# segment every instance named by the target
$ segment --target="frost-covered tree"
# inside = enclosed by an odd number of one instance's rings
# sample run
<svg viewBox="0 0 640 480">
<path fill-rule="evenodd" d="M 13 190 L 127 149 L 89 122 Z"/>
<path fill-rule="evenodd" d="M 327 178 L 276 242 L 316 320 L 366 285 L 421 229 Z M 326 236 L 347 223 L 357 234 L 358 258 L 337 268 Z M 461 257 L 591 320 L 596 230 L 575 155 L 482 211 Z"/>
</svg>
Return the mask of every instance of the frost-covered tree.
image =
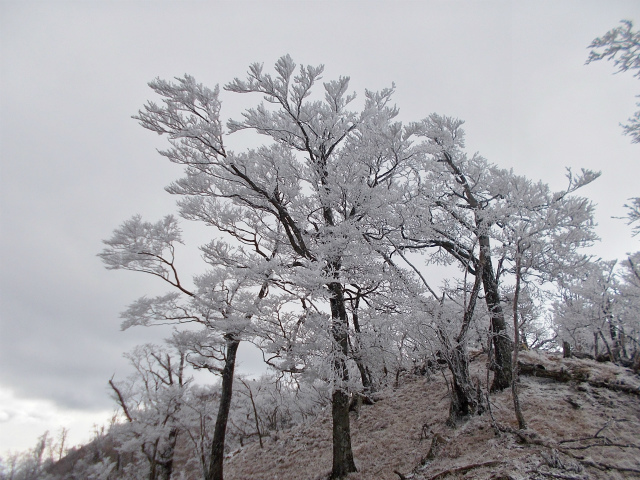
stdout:
<svg viewBox="0 0 640 480">
<path fill-rule="evenodd" d="M 633 225 L 633 235 L 635 236 L 640 234 L 640 197 L 630 198 L 630 203 L 624 205 L 628 211 L 627 213 L 628 225 Z"/>
<path fill-rule="evenodd" d="M 8 454 L 6 459 L 0 458 L 0 480 L 37 480 L 41 478 L 45 475 L 45 467 L 53 461 L 46 458 L 45 452 L 50 439 L 48 430 L 45 433 L 38 438 L 35 446 L 27 451 L 20 453 L 17 452 Z"/>
<path fill-rule="evenodd" d="M 441 347 L 440 356 L 446 363 L 451 374 L 451 399 L 448 422 L 449 426 L 455 426 L 459 419 L 476 414 L 482 414 L 485 408 L 479 381 L 473 381 L 469 372 L 467 346 L 478 298 L 482 283 L 482 274 L 473 275 L 473 285 L 467 284 L 467 278 L 452 291 L 445 289 L 433 323 L 435 331 Z"/>
<path fill-rule="evenodd" d="M 222 377 L 222 387 L 207 470 L 207 478 L 222 478 L 225 437 L 233 389 L 233 379 L 238 348 L 244 335 L 251 335 L 251 320 L 260 302 L 267 295 L 270 270 L 264 265 L 274 256 L 275 250 L 267 256 L 263 252 L 264 244 L 256 239 L 252 255 L 241 248 L 233 248 L 220 241 L 214 241 L 202 248 L 204 260 L 212 267 L 207 273 L 193 278 L 194 287 L 190 291 L 182 284 L 175 265 L 175 246 L 182 241 L 176 219 L 170 216 L 153 225 L 136 216 L 123 224 L 106 243 L 107 247 L 100 255 L 108 268 L 134 270 L 158 276 L 177 290 L 157 297 L 143 297 L 132 304 L 123 314 L 123 328 L 139 325 L 176 324 L 195 324 L 197 329 L 185 330 L 173 338 L 183 352 L 189 351 L 188 361 L 198 368 L 206 368 Z"/>
<path fill-rule="evenodd" d="M 446 363 L 451 374 L 451 402 L 448 423 L 453 426 L 459 418 L 482 413 L 483 409 L 479 382 L 472 382 L 468 368 L 467 343 L 476 310 L 476 304 L 482 284 L 481 271 L 470 269 L 465 263 L 463 280 L 451 282 L 447 280 L 439 293 L 431 286 L 421 270 L 409 256 L 406 251 L 424 252 L 425 248 L 432 245 L 423 241 L 408 233 L 410 228 L 415 228 L 420 221 L 414 222 L 422 213 L 425 205 L 417 196 L 399 208 L 400 223 L 396 223 L 385 238 L 392 248 L 385 252 L 379 247 L 378 252 L 389 266 L 387 275 L 393 278 L 397 287 L 392 290 L 392 310 L 386 315 L 397 318 L 401 328 L 397 333 L 395 342 L 385 341 L 386 348 L 395 343 L 398 349 L 396 377 L 407 360 L 412 361 L 413 371 L 425 371 L 427 365 L 433 364 L 432 359 Z M 427 261 L 437 263 L 448 262 L 448 257 L 443 258 L 436 253 Z M 468 282 L 468 271 L 476 272 L 473 283 Z M 400 268 L 399 262 L 409 268 Z"/>
<path fill-rule="evenodd" d="M 513 371 L 511 386 L 517 420 L 521 429 L 527 428 L 520 406 L 517 386 L 518 356 L 521 343 L 520 295 L 522 287 L 530 283 L 534 278 L 541 284 L 563 276 L 567 272 L 581 267 L 588 262 L 588 257 L 580 250 L 592 244 L 597 237 L 594 232 L 593 206 L 586 198 L 576 197 L 573 193 L 596 179 L 600 174 L 584 170 L 577 177 L 568 172 L 569 185 L 564 191 L 553 192 L 542 182 L 534 183 L 523 177 L 515 176 L 510 172 L 502 176 L 506 194 L 496 210 L 498 222 L 501 227 L 496 236 L 501 245 L 499 249 L 506 264 L 510 262 L 512 266 L 508 271 L 515 277 L 513 296 L 513 330 L 514 334 Z"/>
<path fill-rule="evenodd" d="M 640 31 L 633 31 L 633 21 L 623 20 L 619 26 L 607 32 L 604 36 L 594 39 L 589 46 L 591 50 L 586 63 L 605 59 L 613 62 L 619 72 L 634 71 L 633 76 L 640 79 Z M 640 197 L 630 198 L 630 203 L 624 205 L 628 210 L 628 224 L 634 224 L 634 235 L 640 234 Z M 631 136 L 633 143 L 640 143 L 640 109 L 628 121 L 627 125 L 622 125 L 625 134 Z M 640 102 L 635 105 L 640 107 Z"/>
<path fill-rule="evenodd" d="M 553 304 L 555 322 L 559 329 L 558 334 L 559 338 L 568 341 L 577 352 L 591 352 L 596 358 L 604 352 L 600 349 L 603 345 L 606 354 L 613 353 L 611 342 L 616 337 L 616 318 L 614 310 L 618 286 L 618 280 L 615 275 L 615 268 L 618 261 L 607 261 L 597 260 L 586 264 L 583 268 L 574 270 L 571 274 L 562 279 L 560 283 L 559 300 Z"/>
<path fill-rule="evenodd" d="M 172 477 L 176 444 L 180 431 L 177 419 L 183 405 L 185 393 L 188 388 L 188 380 L 185 375 L 186 352 L 182 346 L 174 343 L 172 351 L 150 344 L 138 347 L 131 353 L 126 355 L 136 372 L 125 382 L 109 381 L 114 396 L 126 421 L 112 428 L 111 433 L 116 439 L 120 454 L 132 454 L 134 458 L 122 473 L 123 478 L 138 478 L 144 469 L 149 473 L 145 477 L 151 480 L 168 480 Z"/>
<path fill-rule="evenodd" d="M 631 360 L 631 365 L 636 371 L 640 370 L 640 252 L 636 252 L 627 256 L 627 259 L 621 262 L 621 269 L 618 274 L 621 281 L 619 288 L 618 304 L 624 330 L 624 335 L 622 343 L 622 356 Z M 625 345 L 628 340 L 629 346 Z"/>
<path fill-rule="evenodd" d="M 432 115 L 413 128 L 426 139 L 423 145 L 425 167 L 416 173 L 415 199 L 398 207 L 399 233 L 395 242 L 397 253 L 414 271 L 434 300 L 442 298 L 441 305 L 449 312 L 433 314 L 440 326 L 434 327 L 448 362 L 454 385 L 450 421 L 482 409 L 476 389 L 469 378 L 466 357 L 466 340 L 481 287 L 490 318 L 491 341 L 495 358 L 492 368 L 495 372 L 492 389 L 501 389 L 512 386 L 512 342 L 509 337 L 501 286 L 510 272 L 516 276 L 514 320 L 517 316 L 517 306 L 521 280 L 525 274 L 539 277 L 545 272 L 547 280 L 557 270 L 582 261 L 575 250 L 593 240 L 592 208 L 588 201 L 569 195 L 598 176 L 589 170 L 576 177 L 570 176 L 570 184 L 566 191 L 552 193 L 547 186 L 516 175 L 511 171 L 499 168 L 478 155 L 468 157 L 464 152 L 464 133 L 461 120 Z M 427 284 L 417 268 L 402 254 L 403 250 L 425 253 L 428 263 L 457 263 L 464 273 L 465 280 L 459 288 L 464 294 L 457 297 L 449 290 L 440 294 Z M 457 313 L 463 321 L 451 323 L 451 306 L 445 306 L 445 300 L 458 304 Z M 457 323 L 457 332 L 450 329 Z"/>
<path fill-rule="evenodd" d="M 355 470 L 350 440 L 348 383 L 349 331 L 345 285 L 362 283 L 361 258 L 371 247 L 362 240 L 363 234 L 398 196 L 395 179 L 400 177 L 413 156 L 408 131 L 392 120 L 398 112 L 389 105 L 392 89 L 366 93 L 364 109 L 358 113 L 349 109 L 355 95 L 347 94 L 349 79 L 345 77 L 323 83 L 322 94 L 315 99 L 313 90 L 321 77 L 323 67 L 302 66 L 299 70 L 289 56 L 277 60 L 275 76 L 264 72 L 260 64 L 251 65 L 247 80 L 236 79 L 224 87 L 229 92 L 260 94 L 266 102 L 244 112 L 242 120 L 227 122 L 228 132 L 250 130 L 266 136 L 268 143 L 257 149 L 239 153 L 228 151 L 224 142 L 225 128 L 220 116 L 219 88 L 207 89 L 188 75 L 173 82 L 157 80 L 150 85 L 163 99 L 163 104 L 148 103 L 137 117 L 145 128 L 168 136 L 172 147 L 161 153 L 173 162 L 184 165 L 186 176 L 169 187 L 169 192 L 185 197 L 180 203 L 183 217 L 202 219 L 216 226 L 223 220 L 242 243 L 268 239 L 287 260 L 278 271 L 285 281 L 307 292 L 310 297 L 326 299 L 327 308 L 318 309 L 331 319 L 325 323 L 330 349 L 326 355 L 332 361 L 333 463 L 332 477 L 337 478 Z M 250 233 L 245 232 L 242 225 L 250 225 Z M 228 219 L 237 219 L 235 227 Z"/>
<path fill-rule="evenodd" d="M 492 241 L 498 228 L 495 211 L 497 203 L 504 197 L 503 184 L 499 179 L 503 172 L 478 154 L 468 157 L 464 151 L 464 131 L 460 120 L 434 114 L 412 127 L 425 139 L 423 146 L 426 156 L 422 167 L 417 174 L 418 183 L 415 195 L 419 201 L 412 202 L 402 214 L 401 237 L 403 248 L 418 250 L 432 249 L 429 261 L 449 263 L 454 260 L 471 275 L 480 277 L 486 305 L 490 315 L 490 328 L 495 362 L 491 363 L 494 374 L 492 390 L 508 388 L 511 381 L 511 342 L 507 333 L 507 325 L 500 296 L 499 280 L 503 270 L 501 257 L 494 267 Z"/>
<path fill-rule="evenodd" d="M 107 246 L 100 255 L 108 268 L 137 271 L 157 276 L 173 287 L 174 291 L 155 297 L 142 297 L 129 306 L 123 314 L 123 329 L 138 325 L 189 324 L 194 326 L 176 335 L 173 340 L 183 353 L 189 351 L 188 360 L 198 368 L 205 368 L 222 377 L 222 388 L 207 467 L 207 479 L 222 478 L 226 431 L 233 390 L 233 380 L 238 348 L 242 339 L 252 335 L 251 322 L 260 302 L 267 295 L 269 279 L 272 272 L 269 262 L 275 255 L 275 249 L 265 254 L 265 242 L 253 237 L 251 252 L 239 247 L 232 247 L 217 239 L 202 248 L 203 258 L 211 269 L 193 279 L 193 288 L 183 284 L 175 263 L 175 248 L 182 240 L 177 220 L 171 215 L 154 224 L 142 220 L 138 215 L 121 225 L 105 243 Z M 220 211 L 206 217 L 212 224 Z M 236 226 L 243 235 L 247 233 L 239 221 Z M 232 237 L 242 234 L 228 228 Z M 217 227 L 221 230 L 225 224 L 221 220 Z"/>
<path fill-rule="evenodd" d="M 242 445 L 248 439 L 257 437 L 261 448 L 264 448 L 264 438 L 277 435 L 281 431 L 300 423 L 310 416 L 315 416 L 327 403 L 329 391 L 325 382 L 316 386 L 309 382 L 295 382 L 287 381 L 286 376 L 264 375 L 257 379 L 249 379 L 239 378 L 239 385 L 232 416 L 230 420 L 232 437 Z"/>
<path fill-rule="evenodd" d="M 640 255 L 636 253 L 628 256 L 624 261 L 594 261 L 566 276 L 560 284 L 559 300 L 553 304 L 554 321 L 559 337 L 566 341 L 579 353 L 585 353 L 602 360 L 606 359 L 627 366 L 638 366 L 639 337 L 640 327 L 638 313 L 640 309 L 640 270 L 638 266 Z"/>
<path fill-rule="evenodd" d="M 635 77 L 640 78 L 640 32 L 633 30 L 633 22 L 628 20 L 623 20 L 619 26 L 607 32 L 604 36 L 594 39 L 588 48 L 592 49 L 586 62 L 588 64 L 594 61 L 605 59 L 613 62 L 619 73 L 632 70 Z M 629 119 L 629 123 L 623 126 L 625 134 L 630 135 L 634 143 L 640 143 L 640 109 Z M 640 108 L 640 102 L 636 105 Z"/>
</svg>

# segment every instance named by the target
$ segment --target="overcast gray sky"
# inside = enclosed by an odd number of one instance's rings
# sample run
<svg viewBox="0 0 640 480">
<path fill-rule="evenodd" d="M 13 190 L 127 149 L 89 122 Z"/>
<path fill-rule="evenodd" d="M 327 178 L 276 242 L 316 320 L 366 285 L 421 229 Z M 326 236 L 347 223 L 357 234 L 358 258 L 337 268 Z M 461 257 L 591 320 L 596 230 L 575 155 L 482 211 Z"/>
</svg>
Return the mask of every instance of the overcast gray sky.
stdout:
<svg viewBox="0 0 640 480">
<path fill-rule="evenodd" d="M 433 111 L 466 120 L 467 146 L 491 161 L 559 189 L 564 185 L 564 166 L 602 170 L 603 176 L 583 192 L 598 204 L 597 215 L 602 243 L 594 252 L 606 258 L 617 258 L 640 247 L 623 221 L 609 218 L 624 215 L 623 205 L 629 197 L 640 195 L 640 147 L 622 135 L 619 124 L 632 115 L 639 84 L 630 74 L 613 75 L 613 65 L 602 62 L 584 67 L 589 42 L 627 18 L 640 25 L 640 2 L 630 1 L 323 1 L 89 1 L 0 1 L 0 452 L 30 448 L 43 430 L 70 427 L 73 444 L 88 439 L 92 423 L 103 423 L 114 406 L 108 395 L 107 381 L 114 373 L 120 379 L 128 373 L 122 354 L 141 342 L 159 341 L 167 331 L 139 328 L 120 333 L 118 313 L 141 294 L 165 292 L 164 286 L 133 272 L 106 271 L 96 255 L 115 227 L 136 212 L 151 221 L 174 211 L 174 199 L 162 189 L 181 173 L 155 152 L 163 140 L 138 126 L 130 117 L 153 95 L 146 83 L 155 77 L 168 78 L 189 73 L 210 86 L 243 76 L 251 62 L 260 61 L 269 69 L 280 55 L 288 53 L 300 64 L 326 64 L 325 79 L 349 74 L 352 88 L 362 96 L 365 88 L 377 90 L 397 83 L 395 99 L 403 120 L 420 120 Z M 223 117 L 238 117 L 241 109 L 258 99 L 223 94 Z M 185 225 L 192 248 L 207 241 L 202 230 Z M 256 368 L 255 359 L 241 354 L 245 372 Z M 243 147 L 242 136 L 230 141 L 235 150 Z M 198 256 L 184 253 L 187 264 Z"/>
</svg>

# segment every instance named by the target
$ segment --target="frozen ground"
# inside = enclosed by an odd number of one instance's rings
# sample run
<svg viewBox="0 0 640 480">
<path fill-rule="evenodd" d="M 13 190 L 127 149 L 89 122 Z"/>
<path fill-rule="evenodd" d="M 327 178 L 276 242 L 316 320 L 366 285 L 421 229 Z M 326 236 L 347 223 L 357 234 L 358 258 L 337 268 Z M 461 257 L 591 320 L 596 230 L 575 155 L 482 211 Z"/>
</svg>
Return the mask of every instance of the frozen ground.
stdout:
<svg viewBox="0 0 640 480">
<path fill-rule="evenodd" d="M 548 372 L 565 372 L 584 381 L 562 381 L 523 375 L 520 386 L 521 402 L 528 429 L 518 432 L 509 391 L 491 395 L 491 412 L 471 418 L 453 430 L 445 426 L 448 410 L 447 386 L 441 373 L 428 377 L 405 376 L 398 387 L 381 392 L 375 405 L 362 407 L 359 415 L 352 414 L 352 443 L 358 472 L 350 475 L 348 480 L 410 479 L 414 480 L 437 479 L 604 479 L 640 478 L 640 378 L 629 370 L 612 365 L 529 352 L 520 355 L 523 362 L 540 365 Z M 253 443 L 234 453 L 225 464 L 225 477 L 229 480 L 319 480 L 327 478 L 331 468 L 331 421 L 328 409 L 313 422 L 295 427 L 276 438 L 268 439 L 264 449 Z M 485 357 L 480 357 L 471 363 L 471 371 L 485 381 Z M 425 459 L 435 440 L 433 459 Z M 615 391 L 616 386 L 632 392 Z"/>
</svg>

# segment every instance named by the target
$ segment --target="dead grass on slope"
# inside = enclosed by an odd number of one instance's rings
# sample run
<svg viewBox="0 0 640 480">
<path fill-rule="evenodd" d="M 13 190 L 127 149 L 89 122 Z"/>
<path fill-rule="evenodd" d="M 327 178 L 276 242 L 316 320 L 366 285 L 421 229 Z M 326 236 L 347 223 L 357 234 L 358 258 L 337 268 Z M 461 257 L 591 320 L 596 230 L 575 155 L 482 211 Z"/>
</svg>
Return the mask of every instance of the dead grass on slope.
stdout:
<svg viewBox="0 0 640 480">
<path fill-rule="evenodd" d="M 561 383 L 548 379 L 523 376 L 520 385 L 521 404 L 529 429 L 518 432 L 509 391 L 491 395 L 491 412 L 471 418 L 452 430 L 445 426 L 449 403 L 446 385 L 441 374 L 430 378 L 406 376 L 399 388 L 382 391 L 375 405 L 362 407 L 359 417 L 352 413 L 352 444 L 358 472 L 348 476 L 348 480 L 397 480 L 401 478 L 395 471 L 411 480 L 462 479 L 544 479 L 553 478 L 575 480 L 640 478 L 640 431 L 640 397 L 597 386 L 599 382 L 640 386 L 640 379 L 630 371 L 613 365 L 526 352 L 522 361 L 539 364 L 545 367 L 585 372 L 587 381 Z M 331 469 L 331 413 L 327 409 L 312 423 L 298 426 L 268 441 L 263 450 L 254 443 L 235 453 L 225 464 L 225 477 L 230 480 L 325 480 Z M 471 372 L 481 378 L 487 373 L 481 357 L 471 364 Z M 434 458 L 426 459 L 435 438 Z"/>
<path fill-rule="evenodd" d="M 359 416 L 353 413 L 351 419 L 352 446 L 358 472 L 349 476 L 349 480 L 382 479 L 397 479 L 393 469 L 411 470 L 428 451 L 429 443 L 426 438 L 421 439 L 424 424 L 427 432 L 445 422 L 448 411 L 448 402 L 444 380 L 430 382 L 424 377 L 406 377 L 404 384 L 396 390 L 388 390 L 380 393 L 375 405 L 362 407 Z M 311 424 L 297 426 L 275 438 L 269 439 L 263 450 L 255 443 L 235 453 L 225 465 L 225 477 L 229 479 L 276 480 L 321 480 L 327 477 L 331 469 L 332 451 L 330 410 L 326 410 Z"/>
</svg>

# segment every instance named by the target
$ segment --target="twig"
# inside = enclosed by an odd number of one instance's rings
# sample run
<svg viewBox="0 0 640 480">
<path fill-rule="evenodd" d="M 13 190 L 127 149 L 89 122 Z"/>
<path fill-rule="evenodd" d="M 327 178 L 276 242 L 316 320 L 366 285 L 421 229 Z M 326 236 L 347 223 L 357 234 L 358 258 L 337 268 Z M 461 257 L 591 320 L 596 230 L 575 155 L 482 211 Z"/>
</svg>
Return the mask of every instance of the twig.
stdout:
<svg viewBox="0 0 640 480">
<path fill-rule="evenodd" d="M 628 444 L 604 443 L 600 443 L 596 444 L 587 445 L 579 446 L 573 446 L 575 447 L 569 446 L 563 448 L 574 450 L 584 450 L 589 448 L 598 447 L 608 447 L 629 448 L 633 448 L 640 449 L 640 445 Z"/>
<path fill-rule="evenodd" d="M 580 462 L 587 466 L 591 466 L 600 470 L 605 471 L 610 470 L 614 470 L 622 472 L 628 472 L 633 473 L 640 474 L 640 469 L 620 467 L 615 466 L 597 462 L 589 459 L 580 459 Z"/>
<path fill-rule="evenodd" d="M 560 444 L 576 442 L 591 440 L 598 438 L 605 438 L 606 440 L 606 437 L 601 437 L 592 436 L 588 437 L 584 437 L 572 439 L 567 439 L 558 441 L 558 444 Z M 570 448 L 572 447 L 568 447 L 566 448 Z"/>
<path fill-rule="evenodd" d="M 486 391 L 485 394 L 487 401 L 487 409 L 489 413 L 491 418 L 492 426 L 497 436 L 501 436 L 501 431 L 499 426 L 497 424 L 492 412 L 490 399 L 489 395 Z"/>
<path fill-rule="evenodd" d="M 608 428 L 613 421 L 615 419 L 609 419 L 602 428 L 599 429 L 594 436 L 594 438 L 597 438 L 601 432 Z"/>
<path fill-rule="evenodd" d="M 555 478 L 563 480 L 581 480 L 585 478 L 582 476 L 567 475 L 558 473 L 541 471 L 540 470 L 536 470 L 534 471 L 530 471 L 527 473 L 534 473 L 542 475 L 546 477 Z"/>
<path fill-rule="evenodd" d="M 568 443 L 598 439 L 605 439 L 606 441 L 610 441 L 605 437 L 599 437 L 600 433 L 610 426 L 615 419 L 611 418 L 592 436 L 588 437 L 583 437 L 579 438 L 562 440 L 557 443 L 559 444 Z"/>
</svg>

